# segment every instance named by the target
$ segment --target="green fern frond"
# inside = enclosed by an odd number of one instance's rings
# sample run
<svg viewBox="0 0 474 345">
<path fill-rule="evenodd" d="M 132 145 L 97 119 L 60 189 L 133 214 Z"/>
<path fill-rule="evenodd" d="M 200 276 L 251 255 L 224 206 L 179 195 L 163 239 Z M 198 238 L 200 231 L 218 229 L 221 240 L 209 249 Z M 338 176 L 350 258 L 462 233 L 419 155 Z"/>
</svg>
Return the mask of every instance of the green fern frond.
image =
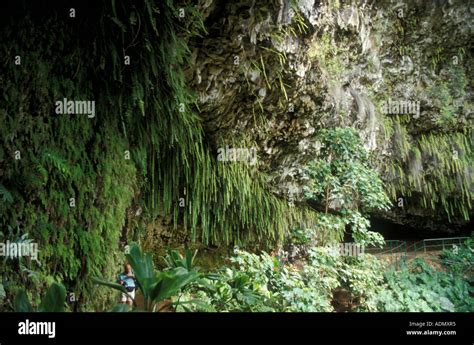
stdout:
<svg viewBox="0 0 474 345">
<path fill-rule="evenodd" d="M 14 200 L 12 194 L 8 191 L 4 185 L 0 183 L 0 194 L 2 197 L 2 201 L 8 204 L 14 203 L 13 202 Z"/>
</svg>

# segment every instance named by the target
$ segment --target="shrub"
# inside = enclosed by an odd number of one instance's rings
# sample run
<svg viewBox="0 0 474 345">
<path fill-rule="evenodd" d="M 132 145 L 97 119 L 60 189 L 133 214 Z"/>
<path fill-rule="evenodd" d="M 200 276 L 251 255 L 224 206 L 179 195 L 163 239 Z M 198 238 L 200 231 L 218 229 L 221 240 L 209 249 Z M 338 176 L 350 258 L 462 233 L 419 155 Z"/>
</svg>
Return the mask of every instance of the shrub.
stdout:
<svg viewBox="0 0 474 345">
<path fill-rule="evenodd" d="M 432 268 L 422 259 L 416 259 L 408 264 L 404 264 L 399 271 L 392 270 L 388 271 L 384 274 L 385 280 L 384 289 L 376 296 L 373 302 L 377 304 L 378 310 L 383 311 L 410 312 L 435 312 L 474 311 L 474 300 L 469 293 L 470 288 L 468 282 L 461 276 L 452 272 L 437 271 Z"/>
</svg>

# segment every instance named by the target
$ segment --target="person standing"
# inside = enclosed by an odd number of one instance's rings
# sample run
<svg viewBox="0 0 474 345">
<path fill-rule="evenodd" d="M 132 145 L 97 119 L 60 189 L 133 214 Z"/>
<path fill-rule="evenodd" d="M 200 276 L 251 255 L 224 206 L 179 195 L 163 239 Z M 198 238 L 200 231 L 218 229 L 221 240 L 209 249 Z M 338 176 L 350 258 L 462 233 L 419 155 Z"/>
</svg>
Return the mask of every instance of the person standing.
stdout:
<svg viewBox="0 0 474 345">
<path fill-rule="evenodd" d="M 133 301 L 135 298 L 136 280 L 133 274 L 131 265 L 127 262 L 124 266 L 124 270 L 118 277 L 118 283 L 126 288 L 127 293 L 122 293 L 121 299 L 121 303 L 125 303 L 132 307 L 133 305 Z"/>
</svg>

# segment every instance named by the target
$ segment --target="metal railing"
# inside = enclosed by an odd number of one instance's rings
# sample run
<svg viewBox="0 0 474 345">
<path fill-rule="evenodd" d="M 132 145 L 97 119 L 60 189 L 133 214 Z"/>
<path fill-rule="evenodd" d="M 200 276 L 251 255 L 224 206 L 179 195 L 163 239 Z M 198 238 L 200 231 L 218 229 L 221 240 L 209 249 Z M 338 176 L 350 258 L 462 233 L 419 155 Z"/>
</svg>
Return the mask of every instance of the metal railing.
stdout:
<svg viewBox="0 0 474 345">
<path fill-rule="evenodd" d="M 460 245 L 470 237 L 453 237 L 449 238 L 427 239 L 423 240 L 425 253 L 427 248 L 437 248 L 437 250 L 443 250 L 447 248 L 452 248 L 454 244 L 455 245 Z"/>
<path fill-rule="evenodd" d="M 402 250 L 406 251 L 407 245 L 405 241 L 399 240 L 385 240 L 385 244 L 386 245 L 381 248 L 377 247 L 367 247 L 366 251 L 372 254 L 383 254 L 392 253 L 401 249 Z"/>
<path fill-rule="evenodd" d="M 407 255 L 407 242 L 400 240 L 385 240 L 385 246 L 381 248 L 375 247 L 366 248 L 366 252 L 370 253 L 377 256 L 383 255 L 388 256 L 391 264 L 399 265 L 400 261 L 406 259 Z"/>
<path fill-rule="evenodd" d="M 421 253 L 425 254 L 430 252 L 439 251 L 451 248 L 455 245 L 461 245 L 471 237 L 450 237 L 448 238 L 441 238 L 425 239 L 412 243 L 408 245 L 406 241 L 398 240 L 385 240 L 386 245 L 382 248 L 372 247 L 367 248 L 366 252 L 375 255 L 385 255 L 389 256 L 389 261 L 393 264 L 398 265 L 401 260 L 405 260 L 409 257 L 416 257 Z"/>
</svg>

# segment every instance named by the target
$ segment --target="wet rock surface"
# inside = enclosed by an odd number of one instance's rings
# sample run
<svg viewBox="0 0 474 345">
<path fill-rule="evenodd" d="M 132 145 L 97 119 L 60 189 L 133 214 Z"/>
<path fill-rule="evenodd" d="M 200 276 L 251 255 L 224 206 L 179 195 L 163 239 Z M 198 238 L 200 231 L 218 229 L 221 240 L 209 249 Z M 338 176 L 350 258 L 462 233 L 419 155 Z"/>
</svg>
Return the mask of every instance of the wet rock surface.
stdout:
<svg viewBox="0 0 474 345">
<path fill-rule="evenodd" d="M 424 136 L 462 132 L 472 141 L 472 110 L 470 33 L 473 9 L 464 1 L 335 1 L 300 0 L 293 3 L 286 0 L 229 2 L 217 0 L 200 1 L 198 7 L 204 14 L 207 34 L 190 42 L 192 54 L 186 73 L 189 87 L 197 92 L 200 114 L 205 124 L 206 135 L 215 149 L 226 145 L 255 146 L 258 150 L 258 169 L 267 174 L 269 186 L 277 195 L 302 201 L 302 173 L 305 165 L 318 151 L 318 141 L 314 134 L 318 129 L 339 126 L 357 128 L 366 148 L 373 153 L 374 163 L 388 185 L 396 185 L 396 191 L 392 192 L 393 210 L 381 216 L 399 223 L 436 230 L 455 229 L 466 222 L 458 216 L 451 219 L 429 207 L 420 206 L 421 198 L 415 184 L 402 188 L 404 182 L 395 182 L 402 178 L 389 169 L 397 160 L 407 179 L 430 178 L 430 169 L 438 169 L 434 158 L 424 151 L 418 161 L 400 148 L 397 127 L 409 143 L 414 144 Z M 439 120 L 448 105 L 440 103 L 442 86 L 457 82 L 449 92 L 450 111 L 455 117 L 448 125 Z M 457 173 L 472 193 L 472 167 Z M 413 108 L 386 109 L 389 101 L 413 102 Z M 398 197 L 407 201 L 402 208 L 396 208 Z"/>
</svg>

